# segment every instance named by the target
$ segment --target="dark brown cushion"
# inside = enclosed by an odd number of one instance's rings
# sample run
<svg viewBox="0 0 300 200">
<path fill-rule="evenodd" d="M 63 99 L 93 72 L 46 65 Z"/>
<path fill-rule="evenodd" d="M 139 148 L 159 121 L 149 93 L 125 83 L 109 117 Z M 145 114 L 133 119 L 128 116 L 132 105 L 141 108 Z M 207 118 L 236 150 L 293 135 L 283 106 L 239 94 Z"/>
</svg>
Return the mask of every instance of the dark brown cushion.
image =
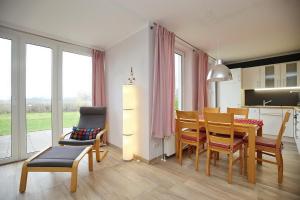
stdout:
<svg viewBox="0 0 300 200">
<path fill-rule="evenodd" d="M 230 148 L 230 145 L 225 143 L 210 142 L 210 146 L 212 147 L 221 148 L 227 150 L 231 149 Z M 233 152 L 234 152 L 239 149 L 240 145 L 244 144 L 243 143 L 243 140 L 239 138 L 234 138 L 233 147 Z"/>
<path fill-rule="evenodd" d="M 257 136 L 256 139 L 256 145 L 264 146 L 269 147 L 276 148 L 276 139 L 269 138 Z"/>
</svg>

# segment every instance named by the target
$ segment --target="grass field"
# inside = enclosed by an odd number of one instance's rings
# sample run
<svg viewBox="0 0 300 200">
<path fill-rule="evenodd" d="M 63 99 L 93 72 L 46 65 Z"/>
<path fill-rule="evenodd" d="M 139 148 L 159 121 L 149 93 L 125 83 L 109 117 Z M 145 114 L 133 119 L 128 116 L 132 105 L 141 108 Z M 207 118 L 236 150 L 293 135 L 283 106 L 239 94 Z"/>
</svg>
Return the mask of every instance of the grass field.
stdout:
<svg viewBox="0 0 300 200">
<path fill-rule="evenodd" d="M 51 129 L 51 113 L 28 113 L 26 117 L 27 117 L 27 131 L 28 133 L 36 131 L 49 130 Z M 11 134 L 11 118 L 10 114 L 0 114 L 0 136 L 7 135 Z M 72 126 L 77 124 L 79 120 L 79 112 L 64 112 L 63 115 L 63 125 L 65 128 L 72 127 Z"/>
</svg>

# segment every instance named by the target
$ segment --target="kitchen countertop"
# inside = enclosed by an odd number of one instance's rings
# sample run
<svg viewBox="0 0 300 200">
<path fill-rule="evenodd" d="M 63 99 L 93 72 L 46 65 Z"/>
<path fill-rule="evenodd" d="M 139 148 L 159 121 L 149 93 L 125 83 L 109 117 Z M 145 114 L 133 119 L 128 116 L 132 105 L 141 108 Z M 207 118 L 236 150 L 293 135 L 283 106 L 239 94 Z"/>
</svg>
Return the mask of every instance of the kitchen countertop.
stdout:
<svg viewBox="0 0 300 200">
<path fill-rule="evenodd" d="M 276 108 L 291 109 L 295 109 L 300 110 L 300 107 L 298 106 L 278 106 L 266 105 L 267 106 L 260 105 L 252 105 L 254 106 L 250 105 L 252 106 L 241 106 L 247 108 L 247 107 L 250 108 Z"/>
</svg>

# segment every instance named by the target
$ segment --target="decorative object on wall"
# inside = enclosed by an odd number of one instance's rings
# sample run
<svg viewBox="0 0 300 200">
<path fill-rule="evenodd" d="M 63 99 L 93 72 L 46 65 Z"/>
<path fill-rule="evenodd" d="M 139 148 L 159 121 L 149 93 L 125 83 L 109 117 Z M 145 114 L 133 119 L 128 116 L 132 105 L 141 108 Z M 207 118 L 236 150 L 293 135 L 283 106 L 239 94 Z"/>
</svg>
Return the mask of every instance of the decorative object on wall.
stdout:
<svg viewBox="0 0 300 200">
<path fill-rule="evenodd" d="M 227 66 L 223 64 L 221 59 L 217 59 L 215 65 L 211 67 L 211 68 L 208 73 L 207 78 L 208 82 L 209 81 L 215 82 L 222 81 L 232 80 L 232 74 L 230 70 Z"/>
<path fill-rule="evenodd" d="M 93 106 L 97 106 L 101 107 L 106 106 L 105 86 L 105 80 L 104 73 L 105 75 L 104 66 L 104 56 L 105 56 L 104 52 L 97 50 L 93 49 L 92 52 L 92 102 Z"/>
<path fill-rule="evenodd" d="M 122 90 L 123 94 L 123 160 L 128 161 L 132 160 L 133 158 L 133 151 L 134 144 L 133 137 L 135 133 L 136 135 L 137 123 L 136 113 L 137 103 L 137 89 L 135 85 L 134 86 L 135 76 L 134 78 L 132 67 L 131 69 L 130 76 L 128 79 L 129 83 L 124 85 L 123 86 Z"/>
</svg>

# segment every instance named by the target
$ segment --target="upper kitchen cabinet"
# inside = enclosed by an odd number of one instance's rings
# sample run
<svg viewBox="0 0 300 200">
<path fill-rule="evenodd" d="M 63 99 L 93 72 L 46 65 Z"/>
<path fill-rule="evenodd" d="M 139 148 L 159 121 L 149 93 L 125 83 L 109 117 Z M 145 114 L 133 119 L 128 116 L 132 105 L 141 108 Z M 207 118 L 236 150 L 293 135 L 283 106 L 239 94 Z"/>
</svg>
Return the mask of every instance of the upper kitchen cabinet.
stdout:
<svg viewBox="0 0 300 200">
<path fill-rule="evenodd" d="M 242 69 L 242 88 L 246 90 L 249 89 L 261 88 L 261 82 L 260 77 L 261 79 L 260 70 L 261 72 L 261 67 L 249 67 L 251 68 L 246 68 Z"/>
<path fill-rule="evenodd" d="M 281 87 L 281 66 L 280 64 L 274 64 L 270 65 L 262 66 L 260 71 L 261 79 L 261 83 L 260 87 L 263 88 L 268 88 Z"/>
<path fill-rule="evenodd" d="M 300 61 L 296 62 L 282 63 L 281 66 L 281 87 L 292 87 L 299 86 L 300 84 Z"/>
</svg>

